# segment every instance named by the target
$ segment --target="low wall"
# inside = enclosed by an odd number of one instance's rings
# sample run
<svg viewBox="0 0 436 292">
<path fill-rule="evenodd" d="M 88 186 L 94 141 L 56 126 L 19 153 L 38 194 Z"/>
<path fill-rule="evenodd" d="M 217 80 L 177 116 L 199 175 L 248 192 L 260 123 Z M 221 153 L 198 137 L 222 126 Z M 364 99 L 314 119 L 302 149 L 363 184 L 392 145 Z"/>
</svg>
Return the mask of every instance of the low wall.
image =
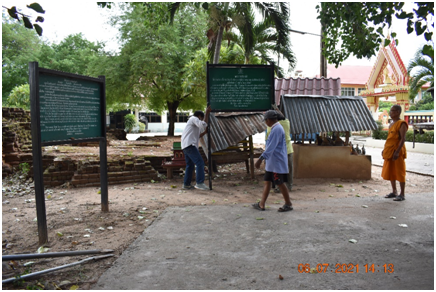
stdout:
<svg viewBox="0 0 436 292">
<path fill-rule="evenodd" d="M 371 156 L 367 155 L 350 155 L 350 147 L 346 146 L 321 146 L 306 144 L 293 144 L 294 153 L 293 157 L 294 175 L 295 178 L 333 178 L 356 179 L 368 180 L 371 179 Z"/>
<path fill-rule="evenodd" d="M 430 154 L 434 155 L 434 144 L 424 143 L 416 143 L 415 141 L 415 148 L 413 148 L 413 142 L 405 142 L 406 150 L 409 152 L 414 152 L 421 153 Z M 368 139 L 364 139 L 366 140 L 363 140 L 365 146 L 370 147 L 380 148 L 384 148 L 385 140 Z"/>
</svg>

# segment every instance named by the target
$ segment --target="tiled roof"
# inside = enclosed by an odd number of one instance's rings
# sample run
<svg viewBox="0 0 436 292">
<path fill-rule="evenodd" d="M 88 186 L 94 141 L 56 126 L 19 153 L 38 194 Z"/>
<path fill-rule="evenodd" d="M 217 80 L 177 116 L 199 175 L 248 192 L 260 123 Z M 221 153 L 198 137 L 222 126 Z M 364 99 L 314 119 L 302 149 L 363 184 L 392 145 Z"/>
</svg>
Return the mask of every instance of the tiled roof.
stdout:
<svg viewBox="0 0 436 292">
<path fill-rule="evenodd" d="M 303 78 L 275 79 L 275 100 L 276 104 L 280 104 L 280 96 L 286 94 L 309 95 L 341 95 L 341 78 L 323 78 Z"/>
<path fill-rule="evenodd" d="M 377 125 L 373 118 L 371 113 L 363 100 L 361 96 L 330 96 L 308 95 L 283 95 L 281 101 L 280 108 L 285 116 L 290 122 L 290 134 L 327 132 L 334 131 L 345 132 L 352 131 L 373 130 L 377 130 Z"/>
<path fill-rule="evenodd" d="M 362 88 L 366 84 L 371 73 L 373 66 L 341 66 L 337 68 L 333 65 L 327 65 L 327 76 L 333 78 L 341 78 L 341 85 L 351 84 L 362 85 Z"/>
</svg>

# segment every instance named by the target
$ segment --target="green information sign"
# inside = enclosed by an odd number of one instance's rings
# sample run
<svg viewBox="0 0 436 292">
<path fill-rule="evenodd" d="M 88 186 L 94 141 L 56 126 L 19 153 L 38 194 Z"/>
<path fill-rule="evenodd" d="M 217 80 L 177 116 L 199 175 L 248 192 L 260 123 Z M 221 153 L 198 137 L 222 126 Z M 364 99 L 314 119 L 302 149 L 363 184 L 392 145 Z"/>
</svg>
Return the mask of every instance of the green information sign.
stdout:
<svg viewBox="0 0 436 292">
<path fill-rule="evenodd" d="M 262 111 L 271 109 L 271 104 L 274 103 L 274 73 L 272 65 L 257 66 L 251 65 L 208 65 L 208 101 L 213 111 Z"/>
<path fill-rule="evenodd" d="M 64 140 L 75 140 L 89 138 L 102 137 L 101 108 L 101 88 L 100 83 L 68 77 L 41 73 L 40 71 L 39 80 L 39 96 L 40 114 L 41 142 Z"/>
</svg>

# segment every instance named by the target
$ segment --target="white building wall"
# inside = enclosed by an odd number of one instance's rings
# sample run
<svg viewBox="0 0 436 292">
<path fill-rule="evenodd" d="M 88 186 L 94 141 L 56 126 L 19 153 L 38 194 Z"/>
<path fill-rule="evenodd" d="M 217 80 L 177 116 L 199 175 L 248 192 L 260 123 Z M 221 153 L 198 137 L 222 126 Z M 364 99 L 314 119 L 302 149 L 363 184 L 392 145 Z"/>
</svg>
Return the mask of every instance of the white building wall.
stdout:
<svg viewBox="0 0 436 292">
<path fill-rule="evenodd" d="M 150 131 L 151 132 L 168 132 L 169 124 L 170 123 L 148 123 L 148 128 Z M 180 134 L 182 133 L 186 125 L 186 123 L 175 123 L 175 128 L 174 133 L 177 134 L 177 133 Z"/>
</svg>

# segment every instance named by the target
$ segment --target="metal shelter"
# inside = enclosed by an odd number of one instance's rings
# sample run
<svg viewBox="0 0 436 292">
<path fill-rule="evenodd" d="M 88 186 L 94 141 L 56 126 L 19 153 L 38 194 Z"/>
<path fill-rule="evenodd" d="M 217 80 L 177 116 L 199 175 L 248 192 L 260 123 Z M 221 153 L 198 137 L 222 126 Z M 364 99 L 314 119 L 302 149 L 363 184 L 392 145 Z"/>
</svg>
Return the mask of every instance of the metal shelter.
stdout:
<svg viewBox="0 0 436 292">
<path fill-rule="evenodd" d="M 326 132 L 344 132 L 368 130 L 377 130 L 377 125 L 365 103 L 362 97 L 358 96 L 336 96 L 314 95 L 288 95 L 286 94 L 281 96 L 280 105 L 280 109 L 283 113 L 290 121 L 290 134 Z"/>
</svg>

